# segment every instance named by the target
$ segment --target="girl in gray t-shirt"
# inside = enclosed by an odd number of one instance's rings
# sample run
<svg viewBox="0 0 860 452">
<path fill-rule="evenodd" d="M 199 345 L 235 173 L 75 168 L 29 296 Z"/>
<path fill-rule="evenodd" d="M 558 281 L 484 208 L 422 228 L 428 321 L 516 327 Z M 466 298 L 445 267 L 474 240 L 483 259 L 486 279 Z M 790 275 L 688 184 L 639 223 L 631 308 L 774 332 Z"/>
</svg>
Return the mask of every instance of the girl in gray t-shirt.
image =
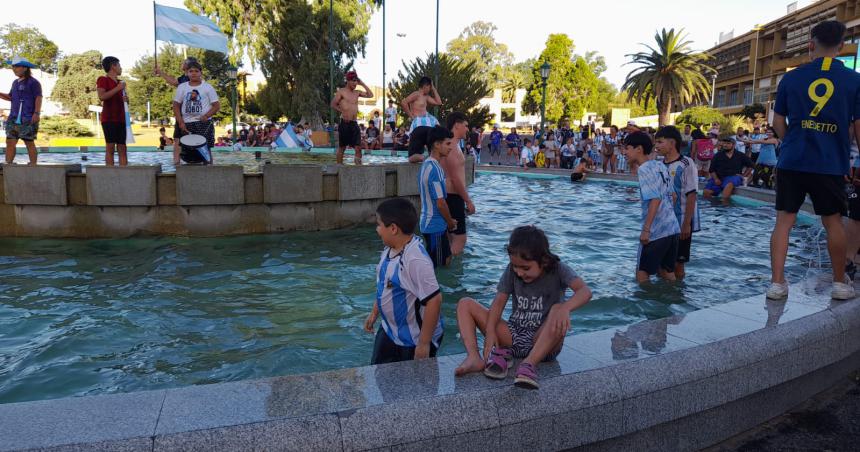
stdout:
<svg viewBox="0 0 860 452">
<path fill-rule="evenodd" d="M 591 291 L 578 275 L 550 251 L 546 233 L 534 226 L 520 226 L 512 232 L 507 248 L 510 260 L 497 286 L 497 293 L 489 310 L 470 297 L 459 300 L 457 311 L 458 325 L 468 356 L 454 372 L 458 376 L 482 370 L 488 378 L 505 379 L 513 358 L 524 358 L 516 371 L 515 385 L 535 390 L 539 387 L 536 367 L 539 362 L 552 360 L 558 355 L 570 325 L 570 312 L 587 303 L 592 295 Z M 500 320 L 509 298 L 514 299 L 511 314 L 506 323 Z M 486 337 L 483 358 L 478 350 L 476 328 Z M 565 291 L 569 288 L 574 292 L 572 297 L 565 299 Z"/>
</svg>

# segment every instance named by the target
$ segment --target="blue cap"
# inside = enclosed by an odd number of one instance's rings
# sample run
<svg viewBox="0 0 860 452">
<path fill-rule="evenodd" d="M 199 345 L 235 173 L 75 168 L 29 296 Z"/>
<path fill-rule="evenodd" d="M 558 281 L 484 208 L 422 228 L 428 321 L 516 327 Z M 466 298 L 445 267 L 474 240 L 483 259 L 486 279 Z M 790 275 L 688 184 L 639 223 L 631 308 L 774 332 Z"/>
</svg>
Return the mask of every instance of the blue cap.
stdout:
<svg viewBox="0 0 860 452">
<path fill-rule="evenodd" d="M 37 66 L 29 61 L 25 58 L 21 57 L 15 57 L 5 62 L 12 66 L 19 66 L 31 68 L 36 68 Z"/>
</svg>

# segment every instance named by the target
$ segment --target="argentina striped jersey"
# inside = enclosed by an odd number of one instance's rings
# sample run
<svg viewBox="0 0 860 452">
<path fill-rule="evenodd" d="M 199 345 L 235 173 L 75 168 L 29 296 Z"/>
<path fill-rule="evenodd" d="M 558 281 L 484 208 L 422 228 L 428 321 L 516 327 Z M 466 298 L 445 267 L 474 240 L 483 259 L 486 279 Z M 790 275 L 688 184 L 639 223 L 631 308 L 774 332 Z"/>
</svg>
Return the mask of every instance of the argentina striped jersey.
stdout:
<svg viewBox="0 0 860 452">
<path fill-rule="evenodd" d="M 413 119 L 410 129 L 410 133 L 415 129 L 419 127 L 434 127 L 439 124 L 438 120 L 432 115 L 428 113 L 423 114 L 425 115 L 418 116 Z"/>
<path fill-rule="evenodd" d="M 436 202 L 439 199 L 445 199 L 447 195 L 444 171 L 438 161 L 432 157 L 428 157 L 422 164 L 418 176 L 418 183 L 421 201 L 420 230 L 423 233 L 433 233 L 447 231 L 447 225 L 445 220 L 442 216 Z"/>
<path fill-rule="evenodd" d="M 388 337 L 396 344 L 403 347 L 414 347 L 418 345 L 426 303 L 441 291 L 435 276 L 433 265 L 419 237 L 414 236 L 399 254 L 391 256 L 391 249 L 387 246 L 383 251 L 377 269 L 377 277 L 376 304 L 382 320 L 381 325 Z M 443 331 L 443 323 L 440 315 L 432 337 L 432 344 L 438 348 Z"/>
</svg>

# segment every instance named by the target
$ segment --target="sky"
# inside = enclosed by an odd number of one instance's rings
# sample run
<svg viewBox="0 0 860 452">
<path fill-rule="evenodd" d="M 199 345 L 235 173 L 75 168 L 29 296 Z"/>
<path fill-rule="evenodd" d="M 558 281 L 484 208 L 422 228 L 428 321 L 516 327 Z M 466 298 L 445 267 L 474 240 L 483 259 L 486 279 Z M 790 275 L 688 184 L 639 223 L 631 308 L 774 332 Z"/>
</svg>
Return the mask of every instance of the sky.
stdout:
<svg viewBox="0 0 860 452">
<path fill-rule="evenodd" d="M 685 28 L 696 50 L 707 50 L 718 41 L 720 32 L 735 31 L 735 37 L 748 31 L 756 24 L 769 22 L 784 15 L 789 0 L 722 0 L 706 3 L 675 0 L 652 1 L 653 9 L 642 8 L 643 2 L 632 0 L 616 0 L 609 2 L 610 8 L 599 8 L 600 2 L 549 0 L 440 0 L 439 46 L 441 50 L 467 26 L 478 19 L 497 25 L 496 40 L 507 45 L 517 61 L 539 56 L 550 33 L 565 33 L 572 38 L 578 53 L 595 50 L 605 57 L 608 66 L 605 77 L 619 88 L 632 66 L 624 66 L 627 54 L 642 50 L 640 43 L 651 43 L 658 28 Z M 29 0 L 26 8 L 8 8 L 0 22 L 35 26 L 66 53 L 75 53 L 93 49 L 118 57 L 129 68 L 141 56 L 153 53 L 152 2 L 143 0 L 75 0 L 71 1 Z M 386 16 L 386 79 L 391 81 L 406 62 L 435 50 L 435 2 L 431 0 L 388 0 Z M 358 73 L 369 85 L 382 84 L 382 13 L 377 11 L 372 18 L 366 55 L 355 62 Z M 183 7 L 183 0 L 158 0 L 159 4 Z M 813 0 L 798 0 L 798 7 L 809 5 Z"/>
</svg>

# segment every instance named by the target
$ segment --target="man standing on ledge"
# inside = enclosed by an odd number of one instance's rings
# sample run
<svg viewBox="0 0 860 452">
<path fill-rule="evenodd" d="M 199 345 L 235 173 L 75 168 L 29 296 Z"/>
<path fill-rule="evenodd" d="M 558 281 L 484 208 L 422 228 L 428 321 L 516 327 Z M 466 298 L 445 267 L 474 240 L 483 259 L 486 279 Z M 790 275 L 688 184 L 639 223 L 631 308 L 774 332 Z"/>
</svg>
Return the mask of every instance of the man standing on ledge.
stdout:
<svg viewBox="0 0 860 452">
<path fill-rule="evenodd" d="M 440 96 L 429 77 L 424 76 L 419 81 L 419 89 L 403 99 L 402 104 L 404 110 L 412 119 L 409 135 L 409 141 L 408 158 L 410 163 L 421 163 L 424 159 L 424 152 L 425 146 L 430 153 L 429 134 L 432 129 L 439 124 L 438 120 L 426 110 L 429 105 L 442 105 Z"/>
<path fill-rule="evenodd" d="M 778 299 L 787 297 L 789 287 L 784 275 L 790 232 L 807 194 L 811 197 L 815 213 L 819 216 L 827 233 L 828 249 L 832 261 L 833 281 L 831 295 L 833 299 L 846 300 L 855 297 L 853 286 L 846 283 L 845 267 L 846 237 L 840 217 L 846 213 L 846 194 L 844 190 L 844 178 L 849 172 L 849 128 L 853 127 L 860 137 L 860 75 L 846 68 L 836 57 L 840 55 L 846 27 L 838 21 L 824 21 L 813 27 L 809 44 L 811 62 L 786 73 L 778 87 L 773 126 L 778 136 L 784 137 L 777 165 L 776 205 L 777 219 L 771 238 L 772 281 L 767 293 L 767 298 Z"/>
<path fill-rule="evenodd" d="M 362 154 L 362 144 L 360 128 L 356 120 L 358 111 L 358 98 L 372 98 L 373 94 L 369 87 L 359 79 L 355 70 L 345 73 L 346 86 L 338 89 L 331 103 L 333 109 L 340 113 L 341 119 L 338 127 L 339 141 L 336 156 L 336 164 L 342 164 L 346 147 L 353 146 L 355 153 L 354 164 L 361 164 Z M 359 84 L 363 87 L 364 91 L 355 90 Z"/>
<path fill-rule="evenodd" d="M 462 150 L 462 142 L 466 137 L 469 130 L 469 124 L 464 114 L 460 112 L 452 112 L 446 117 L 447 128 L 453 134 L 454 145 L 448 156 L 440 161 L 446 176 L 446 182 L 447 202 L 451 215 L 457 222 L 456 228 L 449 232 L 449 238 L 452 256 L 455 257 L 463 253 L 467 239 L 466 214 L 475 214 L 475 207 L 468 193 L 466 183 L 465 156 Z"/>
</svg>

